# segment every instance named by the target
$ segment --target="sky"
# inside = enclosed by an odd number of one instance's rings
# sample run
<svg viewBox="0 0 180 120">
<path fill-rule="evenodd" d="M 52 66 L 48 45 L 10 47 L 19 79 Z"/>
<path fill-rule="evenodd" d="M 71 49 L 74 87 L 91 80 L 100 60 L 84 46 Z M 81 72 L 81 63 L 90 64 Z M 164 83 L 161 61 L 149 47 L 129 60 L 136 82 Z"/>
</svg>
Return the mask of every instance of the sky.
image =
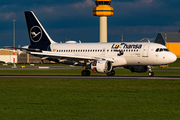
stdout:
<svg viewBox="0 0 180 120">
<path fill-rule="evenodd" d="M 20 46 L 29 45 L 30 43 L 28 35 L 27 27 L 24 15 L 24 11 L 33 11 L 51 38 L 56 42 L 65 42 L 67 38 L 67 40 L 72 40 L 79 41 L 79 39 L 82 43 L 93 42 L 99 42 L 99 17 L 93 15 L 93 7 L 95 7 L 95 0 L 7 0 L 1 0 L 0 5 L 0 48 L 7 46 L 13 46 L 13 19 L 17 20 L 15 21 L 16 38 L 16 48 L 19 44 Z M 124 42 L 135 42 L 140 40 L 144 38 L 148 38 L 155 39 L 159 32 L 178 32 L 180 28 L 180 0 L 111 0 L 111 5 L 114 9 L 114 15 L 107 18 L 108 24 L 108 42 L 120 42 L 122 33 L 124 36 Z"/>
</svg>

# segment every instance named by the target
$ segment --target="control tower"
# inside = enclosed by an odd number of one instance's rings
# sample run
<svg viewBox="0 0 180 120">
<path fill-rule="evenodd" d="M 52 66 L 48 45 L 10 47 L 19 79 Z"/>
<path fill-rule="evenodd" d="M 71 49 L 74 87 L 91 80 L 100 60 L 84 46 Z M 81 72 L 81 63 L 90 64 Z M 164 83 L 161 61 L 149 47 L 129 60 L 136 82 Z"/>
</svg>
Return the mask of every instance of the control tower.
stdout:
<svg viewBox="0 0 180 120">
<path fill-rule="evenodd" d="M 111 0 L 95 0 L 96 5 L 97 6 L 93 8 L 93 15 L 95 16 L 99 16 L 99 20 L 100 18 L 99 22 L 100 26 L 99 25 L 99 30 L 100 42 L 107 42 L 107 16 L 112 16 L 113 14 L 113 9 L 111 6 L 110 8 Z"/>
</svg>

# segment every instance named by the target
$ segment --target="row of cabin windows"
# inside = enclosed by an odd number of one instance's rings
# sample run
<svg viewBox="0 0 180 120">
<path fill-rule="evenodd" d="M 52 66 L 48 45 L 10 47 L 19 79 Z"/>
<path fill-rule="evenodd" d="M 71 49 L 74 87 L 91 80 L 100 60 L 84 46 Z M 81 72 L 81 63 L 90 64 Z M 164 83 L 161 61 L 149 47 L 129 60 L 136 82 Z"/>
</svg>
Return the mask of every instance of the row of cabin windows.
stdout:
<svg viewBox="0 0 180 120">
<path fill-rule="evenodd" d="M 58 50 L 55 52 L 105 52 L 105 50 L 99 49 L 101 50 L 97 49 L 99 50 L 95 49 L 95 50 L 90 49 L 92 50 Z M 138 52 L 138 49 L 130 49 L 132 50 L 128 49 L 124 50 L 126 49 L 123 50 L 125 52 Z M 111 52 L 109 51 L 114 52 L 120 52 L 121 50 L 111 50 L 107 49 L 107 52 Z"/>
<path fill-rule="evenodd" d="M 104 52 L 106 51 L 101 49 L 99 50 L 95 49 L 97 50 L 57 50 L 57 52 Z M 107 51 L 109 51 L 108 49 Z"/>
</svg>

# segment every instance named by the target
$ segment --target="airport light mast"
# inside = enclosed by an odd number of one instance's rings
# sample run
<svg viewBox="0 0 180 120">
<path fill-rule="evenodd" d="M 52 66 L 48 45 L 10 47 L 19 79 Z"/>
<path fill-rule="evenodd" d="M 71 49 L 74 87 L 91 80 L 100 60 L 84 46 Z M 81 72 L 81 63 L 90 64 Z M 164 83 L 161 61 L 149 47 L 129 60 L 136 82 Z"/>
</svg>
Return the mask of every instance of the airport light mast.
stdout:
<svg viewBox="0 0 180 120">
<path fill-rule="evenodd" d="M 93 15 L 95 16 L 99 16 L 99 25 L 100 23 L 99 28 L 99 38 L 100 40 L 98 41 L 103 42 L 107 42 L 107 16 L 112 16 L 113 14 L 113 9 L 111 6 L 110 8 L 111 0 L 95 0 L 96 5 L 97 6 L 93 8 Z"/>
</svg>

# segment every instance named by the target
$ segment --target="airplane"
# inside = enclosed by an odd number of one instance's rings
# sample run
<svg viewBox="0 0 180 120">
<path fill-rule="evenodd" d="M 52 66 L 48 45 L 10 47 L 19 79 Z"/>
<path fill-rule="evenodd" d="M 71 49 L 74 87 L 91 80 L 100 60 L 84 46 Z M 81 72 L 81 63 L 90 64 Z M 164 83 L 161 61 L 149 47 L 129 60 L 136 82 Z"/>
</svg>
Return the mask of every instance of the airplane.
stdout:
<svg viewBox="0 0 180 120">
<path fill-rule="evenodd" d="M 90 76 L 90 72 L 89 69 L 96 73 L 105 73 L 109 76 L 114 76 L 115 74 L 114 68 L 119 67 L 123 67 L 133 72 L 141 73 L 149 70 L 148 76 L 154 76 L 154 72 L 152 70 L 152 66 L 157 65 L 169 64 L 175 62 L 177 58 L 175 54 L 169 51 L 167 47 L 157 43 L 153 43 L 147 42 L 149 43 L 137 42 L 122 42 L 114 43 L 116 42 L 108 43 L 79 43 L 72 41 L 68 41 L 65 43 L 58 43 L 52 40 L 33 12 L 31 11 L 25 11 L 25 16 L 27 24 L 28 31 L 31 44 L 18 49 L 22 51 L 26 51 L 28 53 L 32 55 L 37 56 L 42 58 L 42 60 L 47 59 L 52 61 L 56 61 L 60 63 L 68 63 L 69 60 L 73 65 L 79 65 L 85 68 L 81 73 L 82 76 Z"/>
</svg>

